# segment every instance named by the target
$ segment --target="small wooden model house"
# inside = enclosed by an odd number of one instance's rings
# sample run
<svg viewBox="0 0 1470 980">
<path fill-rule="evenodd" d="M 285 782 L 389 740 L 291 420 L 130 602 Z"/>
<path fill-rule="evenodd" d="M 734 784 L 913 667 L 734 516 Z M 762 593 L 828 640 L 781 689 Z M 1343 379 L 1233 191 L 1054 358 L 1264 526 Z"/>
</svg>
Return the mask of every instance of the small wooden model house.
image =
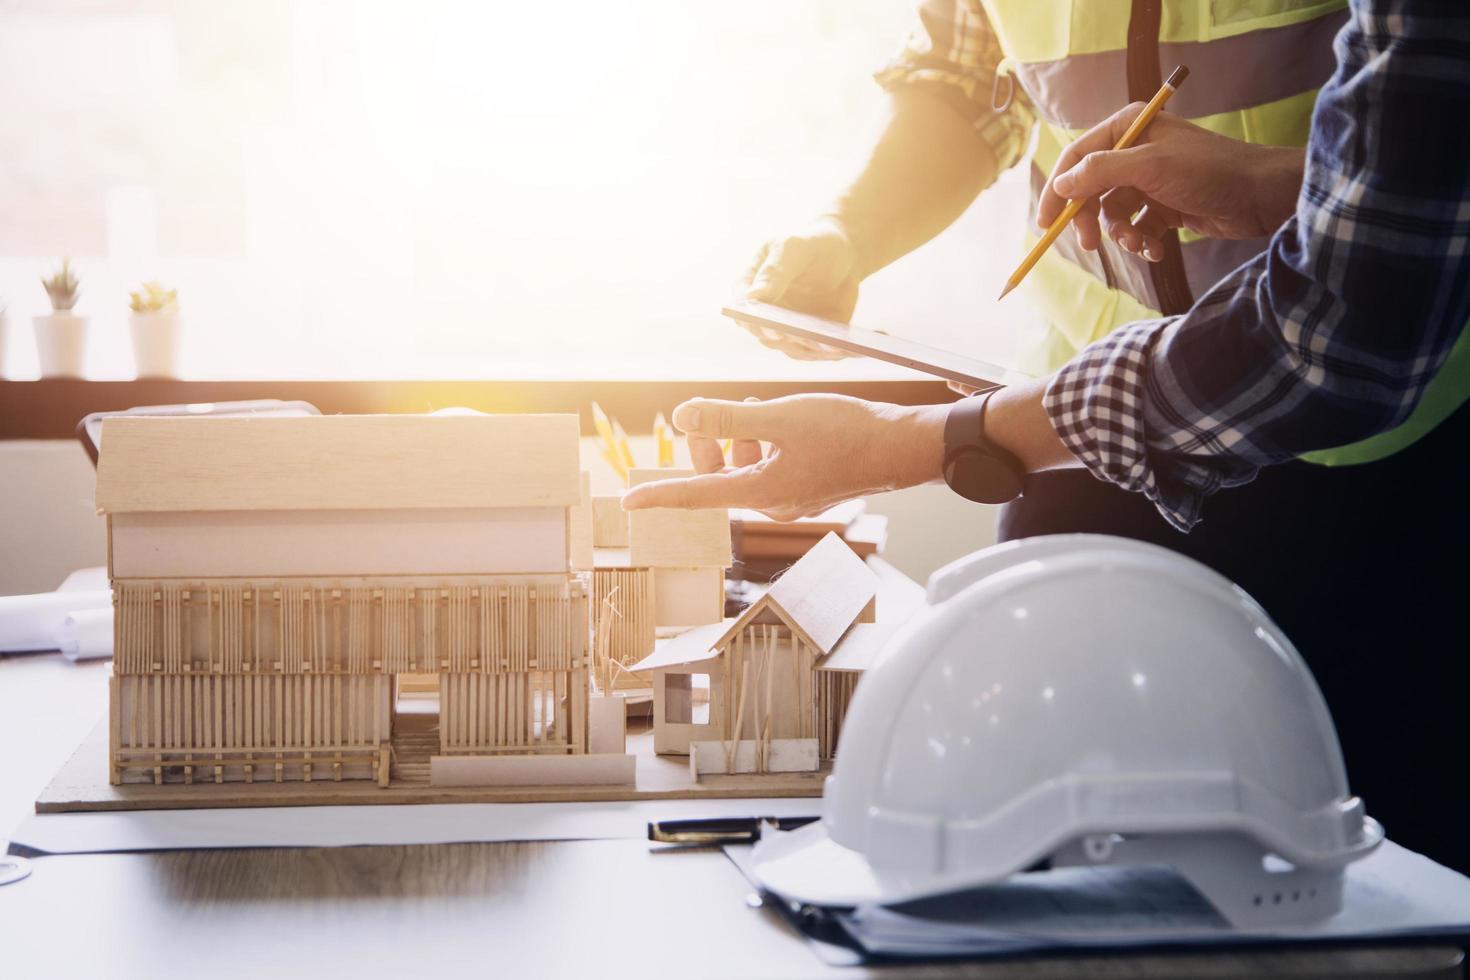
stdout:
<svg viewBox="0 0 1470 980">
<path fill-rule="evenodd" d="M 578 756 L 588 751 L 588 613 L 585 581 L 571 569 L 571 513 L 582 497 L 576 416 L 330 416 L 286 419 L 214 418 L 113 418 L 104 423 L 96 505 L 106 515 L 116 619 L 110 718 L 110 776 L 113 783 L 340 779 L 427 780 L 430 756 Z M 439 715 L 409 728 L 397 710 L 396 682 L 407 673 L 438 676 Z"/>
<path fill-rule="evenodd" d="M 592 616 L 598 638 L 598 687 L 610 691 L 649 688 L 651 679 L 628 668 L 654 651 L 656 639 L 675 635 L 691 628 L 721 622 L 724 612 L 724 574 L 732 563 L 729 513 L 722 509 L 689 510 L 655 509 L 624 512 L 619 497 L 594 497 L 589 512 L 591 545 L 578 567 L 592 568 Z M 630 485 L 693 474 L 688 471 L 668 469 L 635 469 L 630 472 Z"/>
<path fill-rule="evenodd" d="M 689 754 L 695 776 L 705 773 L 812 771 L 834 755 L 846 709 L 858 681 L 890 629 L 874 623 L 877 577 L 838 536 L 829 533 L 737 618 L 698 627 L 665 642 L 632 669 L 653 672 L 655 751 L 661 754 Z M 707 685 L 708 704 L 700 704 L 694 694 Z"/>
</svg>

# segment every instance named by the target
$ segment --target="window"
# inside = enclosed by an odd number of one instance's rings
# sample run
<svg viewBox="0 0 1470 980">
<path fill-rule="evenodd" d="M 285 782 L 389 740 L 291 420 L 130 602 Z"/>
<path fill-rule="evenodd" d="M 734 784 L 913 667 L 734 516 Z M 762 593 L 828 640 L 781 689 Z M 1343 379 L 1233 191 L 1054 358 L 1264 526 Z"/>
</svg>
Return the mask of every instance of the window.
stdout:
<svg viewBox="0 0 1470 980">
<path fill-rule="evenodd" d="M 709 724 L 710 698 L 710 682 L 708 674 L 697 674 L 668 672 L 664 676 L 664 721 L 671 724 Z"/>
<path fill-rule="evenodd" d="M 130 377 L 126 291 L 155 276 L 178 288 L 186 327 L 182 372 L 193 378 L 857 378 L 908 376 L 872 360 L 817 366 L 768 352 L 717 312 L 759 241 L 816 213 L 848 174 L 880 95 L 870 73 L 895 49 L 910 21 L 910 0 L 840 0 L 464 2 L 22 0 L 0 6 L 0 215 L 0 295 L 10 303 L 9 377 L 35 376 L 29 316 L 45 311 L 37 276 L 67 253 L 82 271 L 80 312 L 92 318 L 90 377 Z M 872 279 L 858 320 L 1004 362 L 1013 343 L 989 304 L 1020 248 L 1021 173 L 925 252 Z"/>
</svg>

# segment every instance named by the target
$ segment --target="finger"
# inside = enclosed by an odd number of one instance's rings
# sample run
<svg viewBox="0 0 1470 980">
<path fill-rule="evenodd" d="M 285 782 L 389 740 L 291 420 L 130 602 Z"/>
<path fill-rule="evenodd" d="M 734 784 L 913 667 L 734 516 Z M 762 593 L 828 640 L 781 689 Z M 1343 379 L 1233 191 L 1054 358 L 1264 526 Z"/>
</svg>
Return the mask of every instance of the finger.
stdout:
<svg viewBox="0 0 1470 980">
<path fill-rule="evenodd" d="M 783 297 L 799 270 L 800 260 L 805 247 L 802 239 L 787 239 L 772 246 L 752 278 L 747 297 L 753 300 L 776 303 Z"/>
<path fill-rule="evenodd" d="M 787 409 L 781 400 L 769 401 L 737 402 L 697 398 L 686 401 L 675 408 L 672 418 L 674 425 L 687 434 L 712 438 L 755 439 L 778 443 L 786 433 L 788 424 Z"/>
<path fill-rule="evenodd" d="M 731 465 L 737 467 L 753 465 L 763 458 L 762 446 L 760 440 L 745 439 L 738 439 L 733 442 L 731 452 Z M 752 396 L 744 399 L 744 403 L 758 402 L 759 399 Z"/>
<path fill-rule="evenodd" d="M 748 507 L 760 502 L 758 491 L 758 475 L 747 468 L 686 478 L 657 481 L 638 485 L 622 495 L 623 510 L 654 508 L 696 509 L 713 508 Z"/>
<path fill-rule="evenodd" d="M 1134 228 L 1132 218 L 1144 202 L 1143 196 L 1133 188 L 1120 187 L 1107 192 L 1099 198 L 1102 216 L 1102 228 L 1109 238 L 1131 253 L 1140 255 L 1143 245 L 1142 234 Z"/>
<path fill-rule="evenodd" d="M 1163 239 L 1170 228 L 1174 227 L 1178 217 L 1177 213 L 1150 202 L 1136 217 L 1133 224 L 1142 240 L 1142 253 L 1147 260 L 1154 262 L 1162 261 L 1163 256 Z"/>
<path fill-rule="evenodd" d="M 1052 179 L 1050 185 L 1057 195 L 1068 199 L 1093 197 L 1118 187 L 1132 187 L 1148 194 L 1156 182 L 1159 152 L 1156 144 L 1144 144 L 1121 150 L 1104 150 L 1090 153 L 1068 170 L 1058 172 Z"/>
<path fill-rule="evenodd" d="M 821 346 L 810 346 L 788 349 L 783 351 L 787 356 L 797 360 L 806 361 L 834 361 L 844 359 L 852 355 L 838 349 Z"/>
<path fill-rule="evenodd" d="M 1070 197 L 1079 196 L 1054 186 L 1057 176 L 1070 170 L 1090 154 L 1111 149 L 1144 107 L 1145 103 L 1135 102 L 1119 110 L 1093 127 L 1066 147 L 1059 156 L 1041 196 L 1038 209 L 1038 224 L 1042 227 L 1049 227 L 1065 206 Z"/>
<path fill-rule="evenodd" d="M 731 465 L 735 467 L 749 466 L 759 462 L 764 456 L 762 446 L 759 440 L 749 440 L 742 439 L 733 441 L 731 453 Z"/>
<path fill-rule="evenodd" d="M 725 465 L 724 457 L 718 440 L 696 435 L 688 435 L 687 441 L 692 463 L 697 473 L 703 474 L 717 471 Z"/>
<path fill-rule="evenodd" d="M 1072 223 L 1073 231 L 1081 248 L 1088 251 L 1094 251 L 1099 247 L 1101 240 L 1101 233 L 1099 229 L 1100 213 L 1100 207 L 1097 199 L 1089 199 L 1083 206 Z"/>
<path fill-rule="evenodd" d="M 762 245 L 742 275 L 741 282 L 748 288 L 753 282 L 759 270 L 766 260 L 771 247 L 769 242 Z"/>
<path fill-rule="evenodd" d="M 775 335 L 758 338 L 763 346 L 780 352 L 791 358 L 799 360 L 836 360 L 851 356 L 843 351 L 823 345 L 811 343 L 799 338 Z"/>
</svg>

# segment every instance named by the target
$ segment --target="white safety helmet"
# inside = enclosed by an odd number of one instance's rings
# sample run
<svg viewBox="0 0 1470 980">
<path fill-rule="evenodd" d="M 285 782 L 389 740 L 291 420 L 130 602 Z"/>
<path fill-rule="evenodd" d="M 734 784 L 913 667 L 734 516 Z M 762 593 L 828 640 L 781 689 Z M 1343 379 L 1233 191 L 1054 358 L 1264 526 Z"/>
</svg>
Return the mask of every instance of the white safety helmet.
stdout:
<svg viewBox="0 0 1470 980">
<path fill-rule="evenodd" d="M 1035 864 L 1172 865 L 1237 926 L 1309 921 L 1333 915 L 1341 906 L 1343 867 L 1374 849 L 1384 832 L 1349 792 L 1336 731 L 1314 679 L 1290 642 L 1246 593 L 1203 565 L 1160 547 L 1107 536 L 1065 535 L 1029 539 L 986 549 L 942 569 L 930 580 L 926 606 L 896 633 L 858 689 L 847 714 L 834 771 L 826 783 L 821 822 L 763 840 L 752 857 L 761 884 L 792 900 L 825 905 L 890 904 L 998 882 Z"/>
</svg>

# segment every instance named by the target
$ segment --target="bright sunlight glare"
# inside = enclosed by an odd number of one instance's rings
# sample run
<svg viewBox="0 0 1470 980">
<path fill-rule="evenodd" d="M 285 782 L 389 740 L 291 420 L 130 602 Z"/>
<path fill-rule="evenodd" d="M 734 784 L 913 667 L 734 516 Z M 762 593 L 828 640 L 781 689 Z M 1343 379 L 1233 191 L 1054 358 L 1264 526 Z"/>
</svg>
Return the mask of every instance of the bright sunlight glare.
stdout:
<svg viewBox="0 0 1470 980">
<path fill-rule="evenodd" d="M 0 215 L 0 295 L 10 308 L 9 377 L 36 376 L 28 318 L 46 308 L 37 278 L 65 253 L 82 273 L 80 311 L 93 319 L 89 377 L 129 377 L 126 291 L 156 276 L 178 288 L 186 329 L 182 373 L 195 378 L 839 378 L 896 376 L 902 372 L 868 360 L 814 366 L 769 352 L 717 313 L 760 241 L 818 215 L 854 168 L 882 94 L 870 76 L 896 50 L 913 19 L 909 0 L 604 0 L 555 3 L 164 0 L 15 0 L 0 7 Z M 1015 171 L 948 234 L 866 283 L 857 321 L 1006 362 L 1014 335 L 989 299 L 1019 252 L 1023 201 Z"/>
</svg>

